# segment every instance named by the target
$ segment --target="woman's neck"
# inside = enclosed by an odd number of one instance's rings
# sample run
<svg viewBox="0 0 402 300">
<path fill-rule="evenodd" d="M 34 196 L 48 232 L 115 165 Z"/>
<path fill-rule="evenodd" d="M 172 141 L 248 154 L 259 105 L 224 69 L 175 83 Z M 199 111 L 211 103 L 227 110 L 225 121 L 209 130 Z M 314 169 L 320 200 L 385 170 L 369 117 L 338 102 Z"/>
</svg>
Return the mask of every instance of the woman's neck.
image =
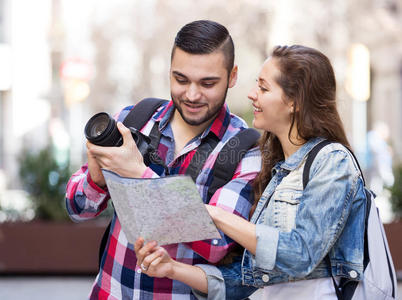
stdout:
<svg viewBox="0 0 402 300">
<path fill-rule="evenodd" d="M 280 135 L 278 135 L 278 138 L 281 144 L 283 151 L 285 159 L 285 160 L 298 150 L 306 141 L 299 136 L 295 125 L 292 129 L 290 136 L 289 137 L 288 131 Z"/>
</svg>

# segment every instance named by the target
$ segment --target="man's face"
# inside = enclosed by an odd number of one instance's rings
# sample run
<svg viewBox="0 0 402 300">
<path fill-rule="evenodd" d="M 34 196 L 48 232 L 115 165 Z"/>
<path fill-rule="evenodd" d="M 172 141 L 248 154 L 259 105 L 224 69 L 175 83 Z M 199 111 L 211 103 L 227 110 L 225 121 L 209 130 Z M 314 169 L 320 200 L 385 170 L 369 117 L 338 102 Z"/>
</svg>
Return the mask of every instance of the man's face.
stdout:
<svg viewBox="0 0 402 300">
<path fill-rule="evenodd" d="M 170 78 L 171 95 L 175 106 L 180 115 L 187 124 L 194 126 L 199 126 L 210 122 L 217 115 L 224 103 L 228 88 L 235 85 L 237 77 L 237 68 L 235 67 L 228 79 L 228 73 L 225 65 L 224 54 L 220 51 L 216 51 L 209 54 L 190 54 L 176 47 L 171 63 Z"/>
</svg>

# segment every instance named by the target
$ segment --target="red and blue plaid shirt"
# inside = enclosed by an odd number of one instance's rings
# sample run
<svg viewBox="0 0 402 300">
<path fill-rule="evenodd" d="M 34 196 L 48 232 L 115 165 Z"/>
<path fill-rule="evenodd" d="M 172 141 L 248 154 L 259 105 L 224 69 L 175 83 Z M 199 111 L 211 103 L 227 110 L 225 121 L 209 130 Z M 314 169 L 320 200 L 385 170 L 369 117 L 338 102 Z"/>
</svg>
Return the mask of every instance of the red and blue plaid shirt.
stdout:
<svg viewBox="0 0 402 300">
<path fill-rule="evenodd" d="M 165 278 L 153 278 L 141 273 L 141 269 L 136 264 L 136 258 L 132 243 L 128 243 L 118 218 L 114 213 L 108 240 L 99 271 L 90 294 L 90 299 L 195 299 L 189 287 L 183 283 Z M 159 123 L 161 138 L 158 148 L 158 153 L 168 166 L 170 174 L 184 174 L 195 152 L 203 139 L 211 132 L 218 137 L 219 143 L 207 159 L 196 181 L 196 185 L 205 203 L 207 202 L 208 186 L 211 182 L 211 168 L 223 146 L 231 137 L 247 126 L 244 121 L 229 112 L 227 105 L 222 108 L 217 117 L 203 133 L 192 140 L 186 145 L 179 155 L 175 157 L 174 150 L 175 146 L 172 130 L 169 122 L 174 111 L 173 101 L 171 101 L 159 108 L 141 130 L 145 135 L 149 134 L 155 122 Z M 252 182 L 260 169 L 261 159 L 257 147 L 249 150 L 239 164 L 231 181 L 221 188 L 217 190 L 210 200 L 209 204 L 215 205 L 247 219 L 253 201 Z M 66 204 L 69 215 L 74 221 L 82 221 L 96 217 L 107 207 L 110 197 L 107 191 L 100 188 L 91 179 L 87 165 L 83 165 L 71 178 L 67 186 Z M 175 260 L 189 264 L 218 263 L 235 245 L 234 241 L 221 233 L 222 238 L 218 240 L 208 240 L 168 245 L 164 247 Z M 164 176 L 164 169 L 152 165 L 144 172 L 143 177 L 150 178 Z M 122 122 L 133 106 L 128 106 L 118 114 L 117 119 Z"/>
</svg>

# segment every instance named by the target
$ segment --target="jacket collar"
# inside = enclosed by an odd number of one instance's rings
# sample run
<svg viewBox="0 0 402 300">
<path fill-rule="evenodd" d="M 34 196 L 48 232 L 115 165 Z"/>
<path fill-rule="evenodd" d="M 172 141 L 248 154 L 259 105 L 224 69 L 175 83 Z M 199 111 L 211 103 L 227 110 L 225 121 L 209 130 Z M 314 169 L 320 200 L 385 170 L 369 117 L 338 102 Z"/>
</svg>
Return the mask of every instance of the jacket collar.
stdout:
<svg viewBox="0 0 402 300">
<path fill-rule="evenodd" d="M 299 167 L 300 165 L 304 160 L 304 159 L 312 149 L 313 147 L 319 143 L 324 139 L 320 137 L 316 137 L 314 138 L 313 138 L 308 141 L 303 145 L 294 153 L 284 161 L 278 162 L 274 167 L 275 171 L 279 171 L 280 168 L 285 169 L 289 171 L 292 171 Z"/>
</svg>

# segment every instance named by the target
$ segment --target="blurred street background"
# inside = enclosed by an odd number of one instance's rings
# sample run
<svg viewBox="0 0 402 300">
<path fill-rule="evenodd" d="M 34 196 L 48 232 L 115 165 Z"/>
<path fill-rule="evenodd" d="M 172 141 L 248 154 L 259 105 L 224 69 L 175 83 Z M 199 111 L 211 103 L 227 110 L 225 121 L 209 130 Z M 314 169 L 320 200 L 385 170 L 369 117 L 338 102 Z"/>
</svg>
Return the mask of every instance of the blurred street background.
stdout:
<svg viewBox="0 0 402 300">
<path fill-rule="evenodd" d="M 0 299 L 86 299 L 96 273 L 99 242 L 112 212 L 110 208 L 96 220 L 74 225 L 67 217 L 64 206 L 65 185 L 69 177 L 86 159 L 83 129 L 88 119 L 95 113 L 102 111 L 115 114 L 123 107 L 137 102 L 146 96 L 169 98 L 170 53 L 176 33 L 185 24 L 196 19 L 211 19 L 226 25 L 234 39 L 239 75 L 237 86 L 229 90 L 227 98 L 231 111 L 241 116 L 250 124 L 253 116 L 247 93 L 255 82 L 260 66 L 275 45 L 301 44 L 319 49 L 330 58 L 337 76 L 339 109 L 350 141 L 364 171 L 367 183 L 377 194 L 376 202 L 386 230 L 398 276 L 402 280 L 402 0 L 336 0 L 332 1 L 262 0 L 145 0 L 36 0 L 0 0 Z"/>
</svg>

